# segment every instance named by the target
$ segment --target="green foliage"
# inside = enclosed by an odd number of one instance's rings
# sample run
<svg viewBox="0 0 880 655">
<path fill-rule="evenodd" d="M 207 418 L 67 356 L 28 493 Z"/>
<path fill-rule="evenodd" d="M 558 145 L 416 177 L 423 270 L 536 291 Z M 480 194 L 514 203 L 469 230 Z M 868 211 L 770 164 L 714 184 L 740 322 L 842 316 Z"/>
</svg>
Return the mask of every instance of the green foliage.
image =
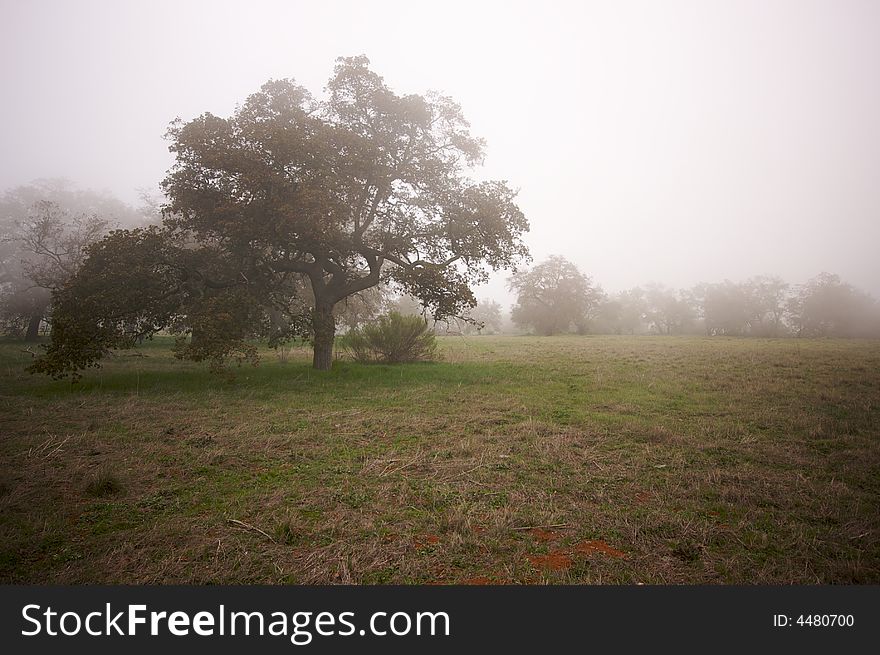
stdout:
<svg viewBox="0 0 880 655">
<path fill-rule="evenodd" d="M 171 324 L 180 303 L 181 281 L 178 271 L 170 263 L 175 257 L 172 248 L 156 228 L 115 231 L 88 249 L 88 256 L 81 268 L 68 284 L 53 294 L 52 340 L 44 355 L 29 368 L 33 372 L 45 373 L 57 378 L 70 375 L 77 379 L 80 370 L 95 366 L 109 349 L 132 347 L 139 339 Z"/>
<path fill-rule="evenodd" d="M 343 338 L 343 346 L 349 355 L 359 362 L 373 362 L 396 363 L 410 362 L 433 359 L 436 351 L 436 342 L 434 334 L 430 331 L 424 319 L 418 316 L 402 315 L 395 311 L 381 317 L 374 322 L 353 330 Z"/>
<path fill-rule="evenodd" d="M 268 293 L 258 271 L 252 271 L 227 254 L 206 248 L 192 249 L 183 235 L 156 226 L 143 229 L 115 231 L 89 248 L 87 260 L 68 284 L 53 294 L 52 339 L 43 355 L 28 370 L 60 378 L 69 376 L 78 380 L 81 370 L 97 366 L 104 355 L 111 350 L 130 348 L 161 330 L 179 336 L 175 352 L 180 359 L 211 362 L 212 369 L 219 369 L 228 358 L 256 362 L 256 350 L 248 340 L 265 335 L 273 345 L 305 330 L 302 318 L 283 302 L 284 297 Z M 288 319 L 281 325 L 268 319 L 267 307 Z"/>
<path fill-rule="evenodd" d="M 396 283 L 404 293 L 416 299 L 438 320 L 458 316 L 475 307 L 477 302 L 464 275 L 457 271 L 436 266 L 420 266 L 411 268 L 393 268 L 387 276 Z"/>
<path fill-rule="evenodd" d="M 190 316 L 190 339 L 185 335 L 179 337 L 175 345 L 175 353 L 178 358 L 196 361 L 209 361 L 213 371 L 222 369 L 225 361 L 231 357 L 240 363 L 244 361 L 254 364 L 258 361 L 256 345 L 245 341 L 252 332 L 249 328 L 258 324 L 261 310 L 259 305 L 246 289 L 241 287 L 225 288 L 199 299 L 197 307 L 193 307 Z"/>
</svg>

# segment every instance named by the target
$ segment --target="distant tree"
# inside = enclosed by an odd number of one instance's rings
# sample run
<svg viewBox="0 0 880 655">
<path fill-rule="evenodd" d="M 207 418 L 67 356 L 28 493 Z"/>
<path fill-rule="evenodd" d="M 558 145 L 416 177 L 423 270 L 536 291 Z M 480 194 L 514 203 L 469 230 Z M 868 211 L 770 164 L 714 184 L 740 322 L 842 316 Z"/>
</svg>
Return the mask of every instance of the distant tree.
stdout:
<svg viewBox="0 0 880 655">
<path fill-rule="evenodd" d="M 69 180 L 62 178 L 37 179 L 28 184 L 6 190 L 0 198 L 0 217 L 4 220 L 22 221 L 38 202 L 51 202 L 56 204 L 70 216 L 98 216 L 112 224 L 127 227 L 135 227 L 144 223 L 146 207 L 139 209 L 128 205 L 110 193 L 80 188 Z M 150 193 L 145 191 L 142 198 Z"/>
<path fill-rule="evenodd" d="M 35 204 L 25 220 L 20 223 L 16 238 L 21 246 L 22 255 L 26 258 L 23 262 L 23 271 L 36 286 L 52 291 L 61 288 L 76 272 L 84 260 L 87 246 L 101 238 L 109 230 L 109 222 L 95 214 L 72 215 L 53 201 L 40 201 Z"/>
<path fill-rule="evenodd" d="M 669 335 L 690 333 L 696 329 L 697 307 L 696 299 L 690 292 L 673 290 L 662 285 L 648 285 L 645 296 L 646 308 L 645 318 L 648 323 L 657 333 Z"/>
<path fill-rule="evenodd" d="M 741 336 L 748 333 L 753 315 L 749 287 L 726 280 L 720 283 L 701 285 L 696 292 L 702 302 L 702 310 L 705 330 L 708 335 Z"/>
<path fill-rule="evenodd" d="M 0 199 L 0 319 L 7 334 L 24 334 L 27 340 L 36 340 L 42 322 L 48 316 L 52 291 L 64 285 L 79 267 L 83 260 L 85 247 L 105 234 L 112 222 L 125 221 L 130 223 L 140 218 L 139 213 L 108 194 L 78 189 L 66 180 L 39 180 L 34 183 L 9 190 Z"/>
<path fill-rule="evenodd" d="M 488 298 L 481 298 L 477 304 L 469 313 L 469 317 L 476 322 L 465 327 L 465 332 L 475 331 L 484 334 L 496 334 L 501 332 L 503 323 L 502 310 L 501 305 L 497 302 Z"/>
<path fill-rule="evenodd" d="M 595 331 L 600 334 L 623 334 L 622 320 L 623 308 L 622 304 L 616 296 L 607 296 L 600 301 L 596 309 L 593 327 Z"/>
<path fill-rule="evenodd" d="M 647 305 L 644 292 L 640 287 L 635 287 L 631 289 L 621 292 L 616 295 L 616 300 L 620 306 L 620 328 L 622 334 L 635 334 L 643 331 L 643 327 L 647 312 Z"/>
<path fill-rule="evenodd" d="M 747 336 L 778 336 L 784 329 L 784 316 L 787 299 L 788 285 L 778 277 L 756 276 L 744 282 L 736 283 L 726 280 L 720 283 L 708 284 L 700 284 L 692 290 L 692 295 L 698 306 L 703 318 L 705 331 L 708 335 Z"/>
<path fill-rule="evenodd" d="M 466 312 L 464 316 L 434 323 L 434 329 L 440 334 L 470 335 L 475 334 L 496 334 L 501 332 L 503 324 L 502 309 L 500 304 L 493 300 L 486 298 L 481 298 L 475 307 Z"/>
<path fill-rule="evenodd" d="M 509 288 L 517 294 L 517 302 L 512 311 L 512 320 L 518 325 L 531 328 L 538 334 L 552 335 L 570 331 L 584 325 L 598 301 L 601 292 L 593 286 L 589 277 L 579 271 L 576 266 L 561 256 L 554 255 L 530 270 L 519 272 L 509 278 Z"/>
<path fill-rule="evenodd" d="M 644 293 L 639 287 L 631 289 L 604 297 L 598 305 L 593 324 L 596 331 L 600 333 L 617 334 L 636 334 L 643 331 L 647 308 Z"/>
<path fill-rule="evenodd" d="M 880 336 L 880 307 L 872 297 L 844 282 L 836 275 L 823 272 L 797 289 L 788 304 L 788 318 L 795 333 L 799 336 L 830 336 L 845 337 Z"/>
<path fill-rule="evenodd" d="M 757 336 L 779 336 L 784 330 L 785 309 L 788 296 L 789 285 L 780 278 L 773 276 L 757 276 L 749 279 L 745 284 L 747 289 L 750 334 Z"/>
<path fill-rule="evenodd" d="M 404 293 L 388 294 L 383 304 L 383 309 L 384 313 L 398 313 L 404 316 L 421 316 L 427 320 L 433 320 L 433 317 L 427 317 L 425 309 L 419 300 L 411 295 Z"/>
<path fill-rule="evenodd" d="M 459 106 L 444 95 L 396 95 L 370 67 L 366 57 L 338 59 L 324 102 L 313 99 L 307 91 L 289 80 L 269 81 L 227 119 L 208 114 L 172 125 L 168 135 L 177 161 L 162 184 L 168 199 L 162 229 L 114 238 L 92 252 L 112 259 L 111 248 L 120 247 L 120 258 L 141 238 L 165 240 L 164 257 L 173 255 L 179 259 L 142 262 L 144 275 L 151 268 L 169 285 L 168 296 L 197 304 L 177 306 L 178 327 L 191 336 L 193 347 L 181 350 L 181 356 L 218 358 L 241 347 L 243 339 L 268 311 L 289 311 L 297 277 L 310 287 L 308 315 L 303 320 L 314 343 L 314 368 L 330 369 L 336 324 L 334 309 L 345 299 L 383 283 L 392 283 L 416 298 L 438 318 L 457 315 L 476 303 L 469 285 L 485 281 L 492 270 L 511 268 L 528 253 L 520 238 L 529 225 L 514 201 L 515 193 L 503 182 L 473 182 L 466 173 L 483 159 L 483 141 L 472 136 Z M 112 320 L 123 313 L 139 315 L 137 303 L 123 312 L 113 303 L 122 299 L 94 287 L 103 276 L 93 266 L 83 268 L 100 279 L 80 279 L 69 288 L 52 321 L 66 325 L 35 369 L 62 376 L 94 363 L 104 350 L 129 342 L 127 322 Z M 103 341 L 84 358 L 62 340 L 78 331 L 100 337 Z M 216 309 L 215 324 L 226 324 L 225 330 L 209 330 L 210 303 L 235 300 L 241 312 Z M 146 305 L 139 326 L 165 327 Z M 95 304 L 80 295 L 93 292 L 110 304 Z M 182 283 L 193 292 L 177 293 Z M 77 307 L 91 305 L 90 315 Z"/>
<path fill-rule="evenodd" d="M 138 225 L 144 227 L 152 225 L 160 225 L 162 221 L 162 212 L 163 196 L 155 190 L 147 187 L 137 189 L 140 203 L 140 205 L 137 210 L 138 218 L 134 223 L 123 223 L 123 225 L 129 225 L 133 226 Z"/>
<path fill-rule="evenodd" d="M 378 318 L 382 313 L 387 303 L 388 290 L 378 285 L 347 297 L 338 303 L 334 308 L 334 315 L 338 324 L 349 331 L 362 326 Z M 305 289 L 298 294 L 302 297 L 309 297 L 309 290 Z M 306 302 L 310 307 L 312 302 Z"/>
<path fill-rule="evenodd" d="M 4 253 L 0 268 L 0 331 L 5 335 L 32 341 L 38 340 L 40 328 L 47 313 L 51 300 L 51 294 L 48 290 L 35 286 L 21 272 L 20 267 L 14 259 L 10 263 Z"/>
</svg>

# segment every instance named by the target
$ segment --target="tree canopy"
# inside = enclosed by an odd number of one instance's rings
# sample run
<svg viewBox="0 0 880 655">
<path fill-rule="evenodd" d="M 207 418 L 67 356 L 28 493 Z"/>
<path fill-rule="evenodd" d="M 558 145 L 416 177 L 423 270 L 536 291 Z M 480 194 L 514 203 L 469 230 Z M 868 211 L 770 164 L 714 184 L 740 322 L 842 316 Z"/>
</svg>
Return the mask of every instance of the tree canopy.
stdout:
<svg viewBox="0 0 880 655">
<path fill-rule="evenodd" d="M 517 304 L 513 307 L 511 316 L 514 323 L 526 327 L 532 327 L 538 334 L 551 335 L 569 331 L 573 326 L 580 331 L 585 331 L 587 322 L 601 295 L 601 291 L 592 285 L 590 278 L 579 271 L 575 265 L 561 256 L 553 255 L 530 270 L 516 273 L 509 280 L 509 288 L 517 293 Z"/>
<path fill-rule="evenodd" d="M 869 295 L 844 282 L 836 274 L 822 273 L 798 288 L 795 294 L 788 300 L 788 311 L 792 327 L 798 336 L 810 336 L 814 337 L 831 336 L 853 337 L 876 336 L 880 335 L 880 305 Z"/>
<path fill-rule="evenodd" d="M 155 229 L 115 233 L 90 250 L 90 258 L 102 259 L 102 266 L 86 264 L 59 296 L 53 319 L 52 343 L 34 370 L 65 376 L 97 362 L 104 350 L 129 344 L 131 337 L 171 328 L 190 338 L 180 356 L 218 360 L 241 350 L 248 337 L 268 333 L 278 338 L 299 332 L 313 338 L 315 368 L 330 368 L 336 321 L 332 310 L 342 300 L 379 284 L 392 284 L 416 298 L 437 318 L 460 315 L 476 304 L 470 285 L 485 281 L 492 270 L 512 268 L 529 254 L 521 239 L 529 224 L 515 202 L 515 192 L 502 181 L 475 182 L 468 173 L 484 159 L 484 141 L 471 135 L 459 105 L 436 92 L 423 95 L 396 95 L 363 57 L 339 58 L 321 101 L 291 80 L 268 81 L 227 119 L 206 113 L 188 122 L 177 120 L 169 128 L 170 149 L 177 159 L 162 184 L 167 197 L 162 225 Z M 151 293 L 139 294 L 110 290 L 107 272 L 115 267 Z M 74 334 L 90 334 L 95 341 L 86 348 Z M 147 243 L 134 262 L 130 264 L 132 249 Z"/>
</svg>

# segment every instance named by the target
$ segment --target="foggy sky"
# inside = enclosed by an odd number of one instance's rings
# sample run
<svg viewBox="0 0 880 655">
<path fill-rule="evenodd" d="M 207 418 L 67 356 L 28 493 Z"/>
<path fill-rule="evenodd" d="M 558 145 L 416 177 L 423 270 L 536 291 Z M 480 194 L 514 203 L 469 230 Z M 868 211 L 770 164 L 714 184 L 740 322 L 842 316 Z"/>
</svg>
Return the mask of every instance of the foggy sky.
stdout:
<svg viewBox="0 0 880 655">
<path fill-rule="evenodd" d="M 826 269 L 880 298 L 880 2 L 776 0 L 537 3 L 444 2 L 54 2 L 2 0 L 0 58 L 3 98 L 0 108 L 0 190 L 42 177 L 68 177 L 86 188 L 105 189 L 134 204 L 138 187 L 156 187 L 172 161 L 162 134 L 174 117 L 189 119 L 207 110 L 224 117 L 269 78 L 291 77 L 319 95 L 338 56 L 364 54 L 398 94 L 438 89 L 460 102 L 475 134 L 488 139 L 488 159 L 480 177 L 505 179 L 521 191 L 518 202 L 533 226 L 527 240 L 537 261 L 552 253 L 566 256 L 610 292 L 656 280 L 677 287 L 767 273 L 798 283 Z M 480 294 L 508 300 L 502 275 Z"/>
</svg>

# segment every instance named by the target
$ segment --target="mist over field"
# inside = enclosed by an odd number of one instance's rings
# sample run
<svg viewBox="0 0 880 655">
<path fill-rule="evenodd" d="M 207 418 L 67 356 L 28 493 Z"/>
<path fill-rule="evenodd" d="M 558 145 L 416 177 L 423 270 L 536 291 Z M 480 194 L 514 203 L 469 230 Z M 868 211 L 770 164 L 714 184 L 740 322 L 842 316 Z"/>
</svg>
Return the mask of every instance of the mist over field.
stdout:
<svg viewBox="0 0 880 655">
<path fill-rule="evenodd" d="M 880 296 L 880 192 L 880 83 L 874 63 L 880 59 L 880 9 L 875 2 L 561 2 L 542 5 L 520 2 L 379 3 L 203 2 L 4 2 L 0 59 L 4 101 L 0 107 L 0 190 L 43 178 L 66 177 L 83 188 L 105 190 L 136 206 L 141 187 L 155 191 L 173 160 L 163 136 L 175 116 L 188 120 L 206 111 L 226 117 L 267 79 L 293 78 L 319 95 L 336 57 L 366 54 L 374 67 L 398 93 L 444 92 L 460 103 L 474 134 L 487 139 L 486 164 L 478 176 L 509 180 L 532 227 L 525 240 L 537 262 L 554 253 L 566 257 L 611 293 L 654 282 L 677 288 L 775 274 L 795 285 L 828 271 L 876 297 Z M 477 293 L 510 305 L 514 300 L 501 273 Z"/>
</svg>

